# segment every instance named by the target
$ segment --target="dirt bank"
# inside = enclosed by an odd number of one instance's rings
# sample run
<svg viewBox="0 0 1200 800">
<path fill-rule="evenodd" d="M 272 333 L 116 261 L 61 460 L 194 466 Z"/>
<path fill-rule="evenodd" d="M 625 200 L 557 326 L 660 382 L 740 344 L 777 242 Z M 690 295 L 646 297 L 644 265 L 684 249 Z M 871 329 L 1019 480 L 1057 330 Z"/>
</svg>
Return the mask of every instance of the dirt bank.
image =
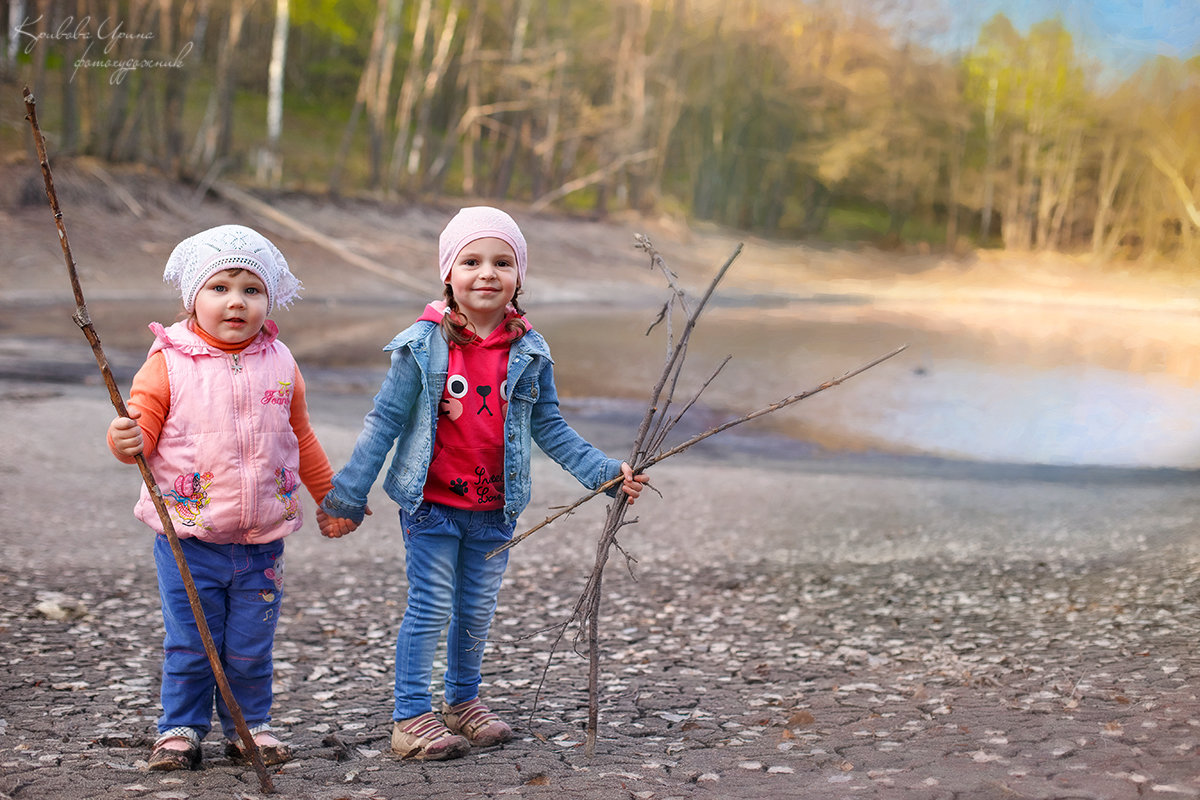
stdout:
<svg viewBox="0 0 1200 800">
<path fill-rule="evenodd" d="M 648 234 L 684 287 L 697 294 L 741 243 L 742 249 L 704 322 L 694 362 L 705 371 L 733 353 L 728 381 L 705 392 L 715 416 L 744 413 L 829 379 L 901 344 L 913 345 L 903 361 L 860 382 L 856 393 L 838 392 L 836 403 L 764 422 L 765 430 L 819 443 L 823 448 L 931 452 L 945 457 L 1125 465 L 1192 466 L 1200 457 L 1196 388 L 1200 379 L 1200 282 L 1178 274 L 1059 256 L 984 252 L 955 256 L 822 247 L 769 241 L 665 219 L 617 217 L 600 222 L 511 206 L 530 243 L 531 265 L 523 305 L 554 346 L 563 397 L 641 401 L 662 364 L 642 335 L 667 293 L 665 280 L 634 245 L 634 234 Z M 198 230 L 234 220 L 259 228 L 277 243 L 307 287 L 302 302 L 276 315 L 305 371 L 335 370 L 321 391 L 370 393 L 383 365 L 379 349 L 439 291 L 434 270 L 438 232 L 460 203 L 339 200 L 284 193 L 247 203 L 236 190 L 207 196 L 141 169 L 116 169 L 78 159 L 53 165 L 68 231 L 92 313 L 112 361 L 127 378 L 147 348 L 146 321 L 174 319 L 179 300 L 161 280 L 161 268 L 175 243 Z M 91 375 L 90 354 L 70 320 L 71 305 L 58 239 L 37 167 L 31 160 L 0 165 L 0 374 Z M 1092 454 L 1086 443 L 1120 427 L 1128 434 L 1119 451 Z M 981 441 L 978 432 L 997 425 L 997 414 L 1014 416 L 1001 424 L 1004 441 Z M 1049 448 L 1027 449 L 1024 442 L 1053 440 L 1066 428 L 1070 438 Z M 1145 431 L 1144 406 L 1167 409 Z M 1148 460 L 1138 455 L 1143 437 L 1158 442 Z M 947 428 L 966 432 L 948 441 L 930 439 Z M 1073 430 L 1080 417 L 1095 429 Z"/>
</svg>

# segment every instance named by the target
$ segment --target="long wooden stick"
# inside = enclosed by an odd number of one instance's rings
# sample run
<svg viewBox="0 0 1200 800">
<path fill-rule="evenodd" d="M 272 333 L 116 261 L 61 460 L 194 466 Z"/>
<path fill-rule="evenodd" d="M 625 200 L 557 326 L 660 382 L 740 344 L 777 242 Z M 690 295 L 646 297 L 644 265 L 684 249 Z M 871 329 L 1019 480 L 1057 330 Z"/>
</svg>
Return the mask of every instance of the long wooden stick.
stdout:
<svg viewBox="0 0 1200 800">
<path fill-rule="evenodd" d="M 193 614 L 222 697 L 234 721 L 237 731 L 258 775 L 262 790 L 271 794 L 274 789 L 258 748 L 230 688 L 213 641 L 195 585 L 166 504 L 144 457 L 139 452 L 135 460 L 153 501 L 169 542 L 189 599 Z M 48 198 L 55 220 L 76 304 L 73 319 L 89 343 L 102 373 L 111 401 L 119 416 L 128 417 L 127 409 L 88 312 L 69 242 L 47 157 L 44 138 L 37 121 L 35 99 L 27 86 L 23 92 L 28 121 L 31 125 Z"/>
</svg>

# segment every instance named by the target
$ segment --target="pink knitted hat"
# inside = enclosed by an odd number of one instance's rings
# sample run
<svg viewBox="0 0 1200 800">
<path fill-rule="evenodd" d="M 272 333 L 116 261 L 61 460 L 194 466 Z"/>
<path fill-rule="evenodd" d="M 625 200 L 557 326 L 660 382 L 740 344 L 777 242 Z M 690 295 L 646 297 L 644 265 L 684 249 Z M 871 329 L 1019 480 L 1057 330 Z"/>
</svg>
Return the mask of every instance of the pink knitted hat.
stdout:
<svg viewBox="0 0 1200 800">
<path fill-rule="evenodd" d="M 439 256 L 440 276 L 443 283 L 447 281 L 453 265 L 461 251 L 471 242 L 486 238 L 496 238 L 505 242 L 512 248 L 516 258 L 519 283 L 523 285 L 527 267 L 527 247 L 525 239 L 515 221 L 505 212 L 497 208 L 484 206 L 462 208 L 449 222 L 441 234 L 439 241 Z"/>
</svg>

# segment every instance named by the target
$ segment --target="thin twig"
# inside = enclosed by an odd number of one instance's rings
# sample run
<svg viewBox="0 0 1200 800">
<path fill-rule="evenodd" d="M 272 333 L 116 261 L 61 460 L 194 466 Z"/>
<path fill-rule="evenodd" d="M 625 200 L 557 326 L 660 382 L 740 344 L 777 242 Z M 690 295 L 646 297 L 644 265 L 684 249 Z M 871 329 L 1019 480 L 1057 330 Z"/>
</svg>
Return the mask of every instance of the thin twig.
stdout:
<svg viewBox="0 0 1200 800">
<path fill-rule="evenodd" d="M 682 452 L 707 438 L 736 426 L 779 410 L 841 384 L 897 355 L 908 348 L 904 345 L 861 366 L 804 392 L 798 393 L 710 429 L 682 443 L 648 458 L 639 465 L 641 471 L 658 464 L 667 458 Z M 603 484 L 517 536 L 486 554 L 488 559 L 515 546 L 525 539 L 563 516 L 569 514 L 590 500 L 622 483 L 624 477 L 618 476 Z"/>
<path fill-rule="evenodd" d="M 678 341 L 674 340 L 670 310 L 675 303 L 685 310 L 689 305 L 682 290 L 675 282 L 675 277 L 648 239 L 638 236 L 638 246 L 650 253 L 652 264 L 663 270 L 675 296 L 664 307 L 655 325 L 666 319 L 668 330 L 668 355 L 659 380 L 652 390 L 647 409 L 634 441 L 629 462 L 636 474 L 712 436 L 735 426 L 774 412 L 838 385 L 902 352 L 908 346 L 903 346 L 839 377 L 708 430 L 666 451 L 657 452 L 666 436 L 696 402 L 701 394 L 726 364 L 720 366 L 678 415 L 671 417 L 668 412 L 697 319 L 742 248 L 740 244 L 715 276 L 698 304 L 689 311 L 686 323 Z M 586 638 L 589 663 L 589 699 L 586 752 L 589 757 L 594 756 L 598 727 L 599 705 L 599 624 L 604 570 L 613 547 L 626 557 L 627 569 L 636 560 L 616 542 L 617 533 L 628 523 L 624 520 L 629 505 L 619 494 L 609 505 L 604 529 L 598 541 L 593 569 L 569 616 L 559 627 L 559 634 L 552 643 L 535 699 L 535 707 L 545 682 L 550 665 L 569 627 L 577 621 L 581 625 L 575 639 L 576 652 L 581 638 Z M 488 554 L 489 558 L 512 547 L 602 492 L 614 489 L 624 478 L 618 476 Z M 663 393 L 669 382 L 670 389 L 664 400 Z"/>
<path fill-rule="evenodd" d="M 227 680 L 205 618 L 204 612 L 181 546 L 163 497 L 143 455 L 139 453 L 134 457 L 162 523 L 188 596 L 195 621 L 222 697 L 229 711 L 245 750 L 252 762 L 264 792 L 272 793 L 274 789 L 258 748 L 249 730 Z M 76 305 L 73 319 L 88 341 L 101 371 L 113 405 L 120 417 L 128 417 L 128 412 L 88 312 L 68 238 L 47 156 L 44 139 L 37 120 L 35 98 L 27 87 L 23 91 L 28 120 L 31 126 L 43 176 L 47 195 L 56 224 Z"/>
<path fill-rule="evenodd" d="M 699 399 L 701 395 L 716 378 L 733 357 L 727 356 L 722 362 L 704 382 L 679 413 L 669 418 L 665 418 L 652 437 L 648 447 L 648 451 L 657 451 L 675 427 Z"/>
<path fill-rule="evenodd" d="M 658 382 L 651 392 L 645 415 L 636 435 L 629 462 L 636 469 L 644 456 L 643 446 L 654 418 L 658 411 L 664 387 L 681 368 L 691 334 L 699 317 L 721 281 L 743 249 L 740 242 L 710 282 L 698 305 L 688 313 L 687 320 L 678 342 L 671 349 Z M 651 255 L 652 260 L 661 265 L 662 272 L 669 276 L 673 275 L 646 236 L 640 236 L 637 244 Z M 682 308 L 687 308 L 684 291 L 672 282 L 672 288 Z"/>
</svg>

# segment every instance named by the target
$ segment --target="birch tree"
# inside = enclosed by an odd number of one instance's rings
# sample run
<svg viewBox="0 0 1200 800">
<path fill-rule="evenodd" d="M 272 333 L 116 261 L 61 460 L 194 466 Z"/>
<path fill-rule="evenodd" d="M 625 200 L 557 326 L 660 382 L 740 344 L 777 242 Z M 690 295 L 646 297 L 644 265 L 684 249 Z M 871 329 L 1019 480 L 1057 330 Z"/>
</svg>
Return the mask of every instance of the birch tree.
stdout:
<svg viewBox="0 0 1200 800">
<path fill-rule="evenodd" d="M 287 46 L 289 26 L 289 0 L 276 0 L 275 14 L 270 61 L 268 71 L 267 126 L 267 142 L 259 164 L 259 180 L 275 187 L 279 186 L 282 176 L 282 159 L 279 148 L 283 127 L 284 80 L 287 57 Z"/>
<path fill-rule="evenodd" d="M 9 74 L 15 72 L 17 57 L 21 47 L 21 37 L 18 33 L 23 23 L 27 18 L 27 5 L 26 0 L 9 0 L 8 7 L 7 29 L 5 37 L 3 72 Z"/>
</svg>

